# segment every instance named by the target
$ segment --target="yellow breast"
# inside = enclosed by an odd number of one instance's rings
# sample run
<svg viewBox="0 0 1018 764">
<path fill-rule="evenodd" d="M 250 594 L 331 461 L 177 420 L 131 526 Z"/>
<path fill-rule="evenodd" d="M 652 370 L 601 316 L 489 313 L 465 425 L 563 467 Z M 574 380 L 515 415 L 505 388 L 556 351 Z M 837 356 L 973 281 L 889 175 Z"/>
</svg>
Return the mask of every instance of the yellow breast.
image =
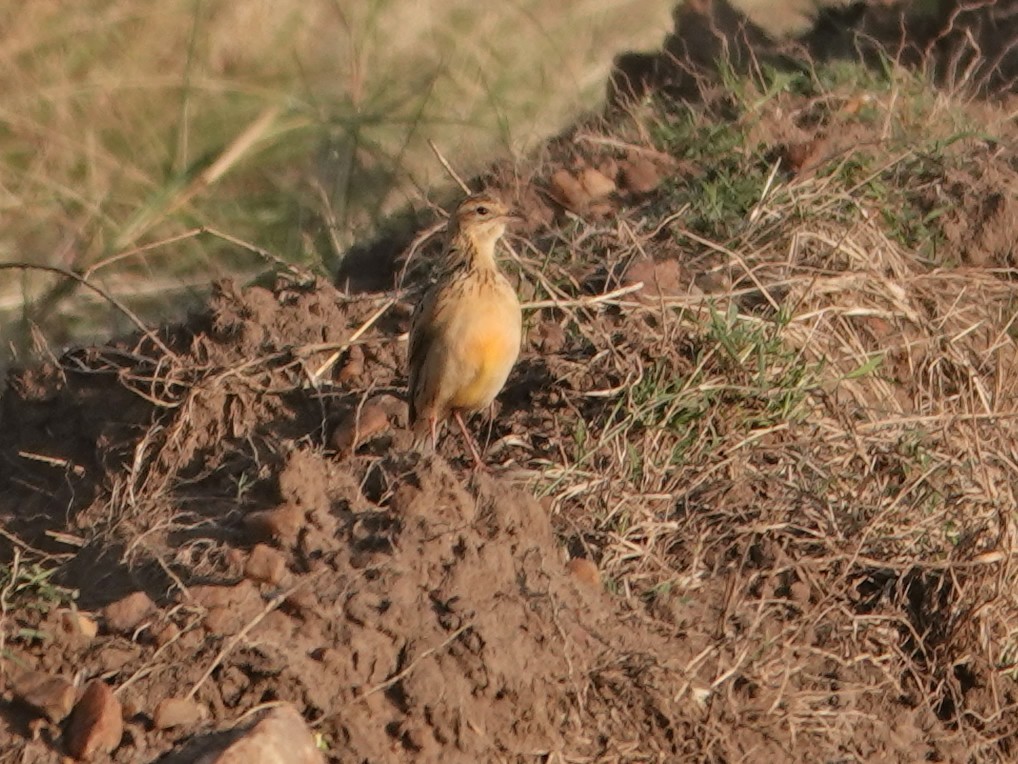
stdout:
<svg viewBox="0 0 1018 764">
<path fill-rule="evenodd" d="M 482 409 L 491 402 L 501 389 L 517 356 L 519 347 L 518 334 L 500 327 L 494 331 L 476 332 L 463 347 L 465 363 L 463 365 L 465 373 L 450 401 L 450 407 L 468 410 Z"/>
</svg>

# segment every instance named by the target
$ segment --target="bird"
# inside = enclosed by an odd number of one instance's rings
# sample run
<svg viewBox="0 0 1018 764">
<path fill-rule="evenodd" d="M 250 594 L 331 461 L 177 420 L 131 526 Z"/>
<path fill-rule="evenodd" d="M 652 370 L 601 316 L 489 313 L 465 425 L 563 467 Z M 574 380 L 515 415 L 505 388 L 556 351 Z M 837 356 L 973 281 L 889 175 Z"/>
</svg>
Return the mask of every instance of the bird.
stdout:
<svg viewBox="0 0 1018 764">
<path fill-rule="evenodd" d="M 462 416 L 486 409 L 502 389 L 520 353 L 522 337 L 522 311 L 516 291 L 496 263 L 496 246 L 508 223 L 515 219 L 506 203 L 486 192 L 467 196 L 460 202 L 448 223 L 439 276 L 418 304 L 411 319 L 408 355 L 408 407 L 415 448 L 422 451 L 430 434 L 431 448 L 437 450 L 437 430 L 450 416 L 455 419 L 471 452 L 477 470 L 487 469 Z"/>
</svg>

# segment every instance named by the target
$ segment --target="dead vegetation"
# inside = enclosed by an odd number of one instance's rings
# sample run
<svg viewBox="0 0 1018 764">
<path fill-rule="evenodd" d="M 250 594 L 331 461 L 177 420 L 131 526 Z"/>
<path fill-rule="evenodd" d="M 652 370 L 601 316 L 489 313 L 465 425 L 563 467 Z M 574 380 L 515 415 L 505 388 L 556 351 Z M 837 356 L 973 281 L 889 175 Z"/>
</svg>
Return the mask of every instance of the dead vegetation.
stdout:
<svg viewBox="0 0 1018 764">
<path fill-rule="evenodd" d="M 133 714 L 114 761 L 151 761 L 179 740 L 283 698 L 299 706 L 330 760 L 665 761 L 1010 761 L 1015 755 L 1016 582 L 1013 563 L 1018 411 L 1015 335 L 1018 168 L 1013 108 L 938 94 L 918 76 L 888 63 L 875 70 L 852 64 L 720 73 L 691 104 L 658 90 L 609 121 L 586 123 L 552 143 L 528 166 L 494 170 L 485 181 L 512 197 L 529 219 L 509 261 L 525 301 L 526 349 L 491 422 L 479 425 L 498 477 L 469 483 L 462 444 L 448 436 L 434 462 L 410 454 L 401 397 L 407 306 L 428 272 L 428 243 L 358 282 L 395 282 L 399 291 L 343 293 L 297 270 L 281 270 L 270 288 L 218 285 L 206 311 L 183 325 L 72 353 L 12 375 L 0 409 L 0 509 L 14 564 L 0 584 L 0 649 L 7 674 L 22 668 L 107 681 Z M 157 605 L 135 623 L 87 639 L 60 629 L 67 607 L 93 611 L 138 589 Z M 57 719 L 28 741 L 29 712 L 12 697 L 0 707 L 8 735 L 0 756 L 43 762 L 61 742 Z M 209 718 L 172 731 L 152 728 L 155 703 L 180 696 L 199 702 Z"/>
</svg>

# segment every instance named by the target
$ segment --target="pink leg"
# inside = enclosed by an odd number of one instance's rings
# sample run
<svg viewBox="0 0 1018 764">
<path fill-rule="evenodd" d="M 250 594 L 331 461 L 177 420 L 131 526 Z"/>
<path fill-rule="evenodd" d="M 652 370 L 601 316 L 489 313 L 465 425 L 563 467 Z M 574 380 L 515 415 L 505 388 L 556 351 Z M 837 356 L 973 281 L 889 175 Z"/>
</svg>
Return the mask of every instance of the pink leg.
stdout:
<svg viewBox="0 0 1018 764">
<path fill-rule="evenodd" d="M 433 452 L 437 454 L 437 418 L 433 413 L 429 419 Z"/>
<path fill-rule="evenodd" d="M 454 416 L 474 459 L 476 470 L 486 470 L 488 469 L 481 457 L 473 438 L 468 431 L 463 420 L 459 410 L 454 410 Z"/>
</svg>

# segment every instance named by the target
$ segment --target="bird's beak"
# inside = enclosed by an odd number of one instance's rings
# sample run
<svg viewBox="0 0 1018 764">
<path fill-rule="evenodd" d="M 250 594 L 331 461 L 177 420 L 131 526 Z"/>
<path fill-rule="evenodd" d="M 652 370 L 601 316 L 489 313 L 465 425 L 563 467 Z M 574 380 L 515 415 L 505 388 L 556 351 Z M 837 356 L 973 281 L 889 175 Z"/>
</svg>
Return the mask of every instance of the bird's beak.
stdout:
<svg viewBox="0 0 1018 764">
<path fill-rule="evenodd" d="M 507 224 L 521 223 L 524 222 L 525 218 L 517 213 L 515 210 L 510 210 L 509 212 L 501 216 L 502 221 Z"/>
</svg>

